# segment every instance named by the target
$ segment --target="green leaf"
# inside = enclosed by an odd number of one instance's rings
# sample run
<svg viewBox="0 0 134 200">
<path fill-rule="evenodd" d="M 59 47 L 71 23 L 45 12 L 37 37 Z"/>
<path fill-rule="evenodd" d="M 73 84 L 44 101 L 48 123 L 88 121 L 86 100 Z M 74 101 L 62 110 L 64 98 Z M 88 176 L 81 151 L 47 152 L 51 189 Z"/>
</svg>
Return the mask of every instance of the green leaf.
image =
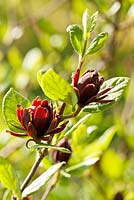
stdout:
<svg viewBox="0 0 134 200">
<path fill-rule="evenodd" d="M 37 80 L 40 86 L 41 86 L 41 82 L 43 74 L 47 73 L 46 72 L 46 70 L 42 69 L 43 70 L 39 70 L 37 73 Z"/>
<path fill-rule="evenodd" d="M 39 143 L 41 144 L 37 144 L 30 147 L 33 149 L 42 148 L 48 148 L 53 149 L 66 153 L 70 153 L 72 152 L 68 149 L 63 147 L 59 147 L 54 145 L 50 145 L 49 143 L 49 145 L 44 143 Z"/>
<path fill-rule="evenodd" d="M 68 172 L 76 171 L 77 170 L 82 171 L 92 165 L 96 163 L 99 159 L 99 157 L 95 157 L 92 155 L 87 157 L 86 157 L 83 161 L 75 165 L 71 166 L 66 169 L 65 168 L 65 172 L 70 173 Z"/>
<path fill-rule="evenodd" d="M 91 23 L 90 28 L 90 32 L 92 32 L 96 26 L 98 14 L 98 11 L 96 11 L 91 17 Z"/>
<path fill-rule="evenodd" d="M 104 99 L 110 100 L 114 100 L 113 102 L 107 103 L 92 103 L 87 106 L 84 107 L 82 111 L 92 113 L 103 111 L 105 109 L 110 108 L 108 107 L 112 105 L 116 102 L 121 98 L 129 82 L 129 78 L 127 77 L 114 77 L 116 78 L 112 78 L 104 82 L 102 86 L 101 85 L 101 89 L 100 91 L 110 87 L 113 88 L 108 92 L 105 94 L 109 95 Z"/>
<path fill-rule="evenodd" d="M 51 167 L 45 172 L 36 179 L 27 187 L 25 189 L 22 194 L 22 197 L 24 197 L 28 196 L 33 193 L 37 191 L 43 186 L 44 186 L 51 177 L 63 166 L 64 163 L 65 165 L 65 162 L 61 162 L 61 163 L 56 164 Z"/>
<path fill-rule="evenodd" d="M 110 106 L 114 104 L 114 102 L 110 102 L 108 103 L 91 103 L 87 106 L 86 106 L 81 110 L 84 112 L 95 113 L 100 112 L 104 110 L 109 108 Z"/>
<path fill-rule="evenodd" d="M 59 100 L 72 105 L 75 106 L 78 100 L 75 92 L 72 86 L 67 82 L 60 76 L 54 71 L 51 69 L 49 69 L 46 73 L 41 75 L 41 72 L 38 76 L 38 80 L 41 87 L 43 91 L 46 95 L 48 97 L 51 99 L 55 100 Z"/>
<path fill-rule="evenodd" d="M 8 126 L 12 131 L 21 132 L 22 132 L 21 130 L 15 127 L 14 126 L 14 125 L 20 127 L 21 127 L 21 126 L 18 120 L 16 113 L 17 105 L 21 104 L 24 107 L 28 107 L 30 103 L 29 103 L 28 99 L 27 99 L 19 93 L 12 88 L 10 88 L 8 92 L 5 95 L 3 99 L 2 106 L 3 113 Z"/>
<path fill-rule="evenodd" d="M 87 8 L 83 14 L 82 21 L 83 28 L 84 30 L 84 34 L 83 35 L 85 40 L 89 38 L 90 35 L 89 34 L 91 23 L 91 19 L 90 18 L 88 9 Z"/>
<path fill-rule="evenodd" d="M 92 114 L 88 114 L 86 115 L 82 118 L 74 125 L 66 132 L 65 136 L 66 136 L 70 134 L 74 131 L 75 131 L 78 126 L 86 121 L 91 115 Z"/>
<path fill-rule="evenodd" d="M 122 96 L 128 84 L 130 79 L 127 77 L 114 77 L 116 78 L 112 78 L 104 82 L 101 88 L 101 90 L 105 89 L 109 87 L 113 88 L 107 93 L 108 95 L 108 99 L 115 99 L 113 100 L 118 101 Z"/>
<path fill-rule="evenodd" d="M 83 14 L 82 22 L 84 31 L 84 38 L 85 40 L 89 38 L 90 36 L 90 31 L 91 33 L 94 29 L 96 25 L 98 15 L 98 11 L 95 12 L 90 18 L 89 13 L 88 9 L 87 8 Z"/>
<path fill-rule="evenodd" d="M 11 190 L 6 190 L 3 195 L 3 196 L 2 200 L 11 200 L 12 198 L 12 194 Z"/>
<path fill-rule="evenodd" d="M 73 25 L 69 25 L 67 28 L 67 32 L 69 32 L 70 40 L 73 47 L 75 51 L 79 54 L 83 53 L 82 52 L 82 40 L 83 34 L 82 30 L 79 25 L 75 24 Z"/>
<path fill-rule="evenodd" d="M 12 191 L 17 197 L 21 197 L 20 187 L 18 178 L 15 171 L 12 166 L 7 160 L 0 156 L 0 180 L 3 185 L 7 188 L 11 190 L 12 190 Z"/>
<path fill-rule="evenodd" d="M 95 53 L 96 52 L 101 48 L 103 47 L 108 37 L 108 33 L 104 32 L 99 33 L 93 40 L 92 40 L 90 45 L 86 52 L 86 55 Z"/>
</svg>

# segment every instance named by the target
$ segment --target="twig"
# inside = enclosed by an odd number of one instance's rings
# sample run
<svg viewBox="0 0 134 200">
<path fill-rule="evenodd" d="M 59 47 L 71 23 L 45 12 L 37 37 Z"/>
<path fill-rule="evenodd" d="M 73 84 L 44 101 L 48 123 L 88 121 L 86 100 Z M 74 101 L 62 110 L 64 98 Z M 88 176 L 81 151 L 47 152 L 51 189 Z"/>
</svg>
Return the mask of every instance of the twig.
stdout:
<svg viewBox="0 0 134 200">
<path fill-rule="evenodd" d="M 45 149 L 43 151 L 39 156 L 35 162 L 29 173 L 23 183 L 21 187 L 21 191 L 22 193 L 31 180 L 36 171 L 40 164 L 45 155 L 47 155 L 48 151 L 49 150 Z"/>
<path fill-rule="evenodd" d="M 46 198 L 47 198 L 49 194 L 56 185 L 58 181 L 60 174 L 60 170 L 59 170 L 52 179 L 52 180 L 48 186 L 46 190 L 41 199 L 42 200 L 46 200 Z"/>
</svg>

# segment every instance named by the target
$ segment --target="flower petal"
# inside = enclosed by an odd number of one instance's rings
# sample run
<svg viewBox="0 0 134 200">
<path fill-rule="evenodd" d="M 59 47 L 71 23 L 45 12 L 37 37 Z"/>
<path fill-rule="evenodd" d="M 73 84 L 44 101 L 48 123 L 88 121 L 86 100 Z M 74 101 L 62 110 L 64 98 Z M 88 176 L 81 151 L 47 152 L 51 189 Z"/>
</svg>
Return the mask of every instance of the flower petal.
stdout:
<svg viewBox="0 0 134 200">
<path fill-rule="evenodd" d="M 33 115 L 33 123 L 36 129 L 37 131 L 38 129 L 38 134 L 40 134 L 42 136 L 43 131 L 45 134 L 46 129 L 47 130 L 49 126 L 49 113 L 47 109 L 40 106 L 38 107 L 37 107 L 34 114 Z"/>
<path fill-rule="evenodd" d="M 27 135 L 28 133 L 28 137 L 29 136 L 33 138 L 35 140 L 37 140 L 37 132 L 34 126 L 30 121 L 28 124 L 28 129 L 27 127 L 28 131 Z"/>
<path fill-rule="evenodd" d="M 88 101 L 91 97 L 95 96 L 97 92 L 96 89 L 95 85 L 93 84 L 87 84 L 81 92 L 80 95 L 80 103 L 83 104 Z"/>
<path fill-rule="evenodd" d="M 76 74 L 75 72 L 72 76 L 72 84 L 75 88 L 77 85 L 80 73 L 80 69 L 77 69 Z"/>
<path fill-rule="evenodd" d="M 36 107 L 40 105 L 41 105 L 41 100 L 39 96 L 38 96 L 33 100 L 32 105 L 32 106 L 36 106 Z"/>
<path fill-rule="evenodd" d="M 17 105 L 17 109 L 16 112 L 18 119 L 22 126 L 23 126 L 22 116 L 23 114 L 23 109 L 21 105 Z"/>
<path fill-rule="evenodd" d="M 28 110 L 29 109 L 25 109 L 23 110 L 22 121 L 23 125 L 26 130 L 27 130 L 28 123 L 30 122 L 30 114 Z"/>
</svg>

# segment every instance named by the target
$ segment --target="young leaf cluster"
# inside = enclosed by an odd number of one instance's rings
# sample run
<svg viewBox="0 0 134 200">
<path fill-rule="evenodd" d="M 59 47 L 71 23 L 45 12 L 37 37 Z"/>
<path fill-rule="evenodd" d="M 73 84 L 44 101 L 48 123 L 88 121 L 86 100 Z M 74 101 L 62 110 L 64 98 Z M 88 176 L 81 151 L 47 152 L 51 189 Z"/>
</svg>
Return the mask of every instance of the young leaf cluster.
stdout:
<svg viewBox="0 0 134 200">
<path fill-rule="evenodd" d="M 78 54 L 78 55 L 82 56 L 95 53 L 104 46 L 105 43 L 108 37 L 108 33 L 104 32 L 99 33 L 94 39 L 89 41 L 91 34 L 95 28 L 97 23 L 98 13 L 98 11 L 97 11 L 92 15 L 90 17 L 88 9 L 86 9 L 83 15 L 82 20 L 82 28 L 80 25 L 76 24 L 70 25 L 67 27 L 67 31 L 69 34 L 70 40 L 73 48 Z"/>
</svg>

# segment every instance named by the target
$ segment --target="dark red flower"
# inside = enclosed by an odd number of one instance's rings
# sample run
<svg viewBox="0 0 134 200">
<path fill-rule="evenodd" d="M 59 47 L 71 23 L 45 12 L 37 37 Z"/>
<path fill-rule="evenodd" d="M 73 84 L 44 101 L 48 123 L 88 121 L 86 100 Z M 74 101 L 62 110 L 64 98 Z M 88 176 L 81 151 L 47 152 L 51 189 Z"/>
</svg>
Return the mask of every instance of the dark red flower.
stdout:
<svg viewBox="0 0 134 200">
<path fill-rule="evenodd" d="M 27 108 L 22 108 L 22 106 L 20 105 L 17 106 L 18 108 L 16 112 L 17 114 L 18 119 L 21 124 L 23 129 L 27 131 L 27 135 L 32 137 L 33 139 L 40 138 L 45 135 L 54 117 L 54 114 L 52 106 L 48 104 L 47 100 L 41 100 L 40 97 L 38 97 L 33 101 L 31 106 Z"/>
<path fill-rule="evenodd" d="M 123 200 L 124 198 L 122 193 L 121 192 L 117 192 L 114 197 L 114 200 Z"/>
<path fill-rule="evenodd" d="M 100 89 L 100 87 L 104 81 L 104 78 L 99 76 L 98 72 L 94 70 L 87 70 L 79 79 L 80 72 L 79 68 L 76 73 L 72 75 L 72 83 L 78 97 L 78 104 L 82 106 L 86 105 L 91 102 L 99 102 L 100 99 L 102 103 L 103 102 L 102 99 L 106 97 L 106 95 L 101 97 L 101 98 L 99 97 L 109 91 L 112 88 L 107 88 L 107 89 L 101 92 L 101 94 L 98 93 Z"/>
<path fill-rule="evenodd" d="M 52 150 L 52 157 L 53 161 L 57 163 L 58 162 L 66 161 L 65 162 L 67 163 L 70 158 L 71 154 L 72 153 L 66 153 L 56 150 Z M 69 149 L 71 151 L 72 151 L 71 148 L 71 147 L 67 138 L 64 138 L 60 140 L 57 145 L 59 147 L 63 147 Z"/>
<path fill-rule="evenodd" d="M 67 123 L 68 122 L 66 122 L 62 124 L 58 127 L 58 121 L 57 119 L 55 110 L 53 108 L 52 104 L 48 104 L 48 101 L 46 100 L 41 100 L 40 97 L 38 97 L 33 101 L 31 106 L 27 108 L 23 108 L 21 105 L 17 105 L 17 109 L 16 113 L 19 121 L 21 125 L 21 127 L 15 126 L 18 129 L 26 131 L 26 133 L 16 133 L 12 131 L 7 130 L 7 132 L 14 136 L 19 136 L 17 137 L 26 136 L 30 136 L 35 142 L 39 142 L 41 139 L 45 139 L 44 136 L 54 134 L 62 131 L 65 127 Z"/>
</svg>

